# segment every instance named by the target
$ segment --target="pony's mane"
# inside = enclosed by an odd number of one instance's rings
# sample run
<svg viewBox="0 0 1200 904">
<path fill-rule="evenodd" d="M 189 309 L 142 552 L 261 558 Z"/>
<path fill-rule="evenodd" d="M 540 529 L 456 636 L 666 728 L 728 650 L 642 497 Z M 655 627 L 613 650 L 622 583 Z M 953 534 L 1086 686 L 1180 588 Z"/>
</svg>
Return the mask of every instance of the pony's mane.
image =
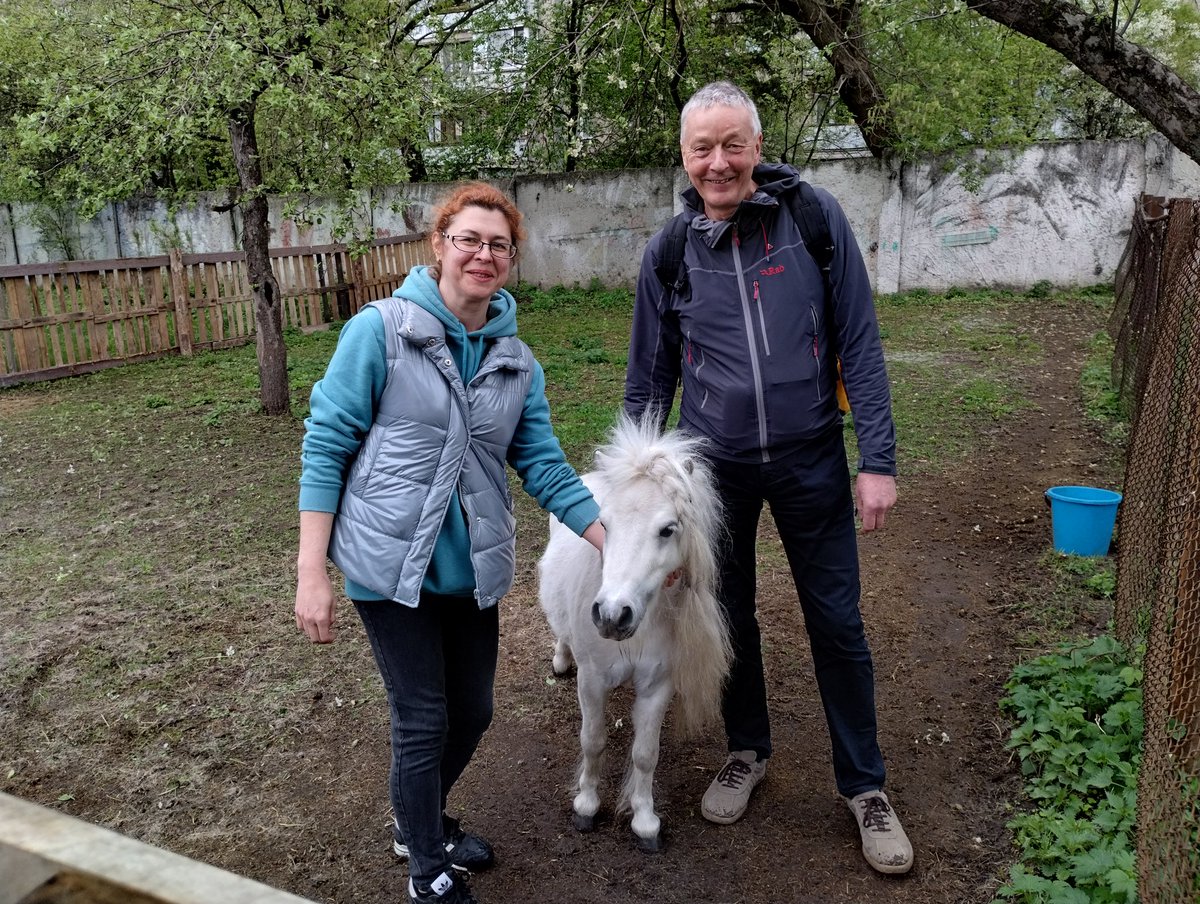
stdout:
<svg viewBox="0 0 1200 904">
<path fill-rule="evenodd" d="M 719 712 L 720 693 L 732 656 L 723 614 L 715 595 L 718 578 L 716 548 L 722 529 L 719 500 L 709 464 L 703 455 L 705 440 L 676 432 L 661 432 L 661 418 L 651 412 L 638 421 L 623 415 L 612 429 L 608 443 L 595 453 L 599 476 L 611 487 L 647 477 L 673 498 L 684 526 L 683 537 L 684 577 L 673 624 L 681 654 L 672 663 L 680 706 L 678 727 L 687 735 L 700 729 Z"/>
</svg>

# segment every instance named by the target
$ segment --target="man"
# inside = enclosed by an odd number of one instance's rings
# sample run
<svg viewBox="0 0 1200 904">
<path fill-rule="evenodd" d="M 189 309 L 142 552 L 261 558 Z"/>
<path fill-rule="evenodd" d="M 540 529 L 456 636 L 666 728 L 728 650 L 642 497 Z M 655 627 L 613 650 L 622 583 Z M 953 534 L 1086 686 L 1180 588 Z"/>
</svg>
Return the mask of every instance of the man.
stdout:
<svg viewBox="0 0 1200 904">
<path fill-rule="evenodd" d="M 702 814 L 713 823 L 738 821 L 765 772 L 771 744 L 759 628 L 755 613 L 755 539 L 763 503 L 769 504 L 796 584 L 830 733 L 836 784 L 859 824 L 865 859 L 880 873 L 907 873 L 913 862 L 911 845 L 884 791 L 885 770 L 876 735 L 873 665 L 861 618 L 855 504 L 865 532 L 881 529 L 896 499 L 895 437 L 889 386 L 867 272 L 851 230 L 837 202 L 825 190 L 814 191 L 834 246 L 826 276 L 806 246 L 792 209 L 801 182 L 794 168 L 761 164 L 762 132 L 755 104 L 731 83 L 717 81 L 697 91 L 681 113 L 681 153 L 691 186 L 683 196 L 690 220 L 682 253 L 685 280 L 663 279 L 663 261 L 671 258 L 667 229 L 655 235 L 644 253 L 637 289 L 624 404 L 634 418 L 653 410 L 665 418 L 681 381 L 680 429 L 707 437 L 728 526 L 721 556 L 721 598 L 730 626 L 736 656 L 722 705 L 730 755 L 703 797 Z M 839 358 L 861 453 L 852 496 L 837 395 Z"/>
</svg>

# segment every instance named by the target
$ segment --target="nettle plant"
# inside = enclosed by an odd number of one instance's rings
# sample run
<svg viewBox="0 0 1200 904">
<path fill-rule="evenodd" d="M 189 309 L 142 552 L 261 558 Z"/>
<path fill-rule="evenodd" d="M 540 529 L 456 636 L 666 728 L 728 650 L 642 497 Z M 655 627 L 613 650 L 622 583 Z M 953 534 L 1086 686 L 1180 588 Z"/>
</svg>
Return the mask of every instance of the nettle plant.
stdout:
<svg viewBox="0 0 1200 904">
<path fill-rule="evenodd" d="M 999 890 L 998 898 L 1032 904 L 1134 904 L 1137 900 L 1134 834 L 1137 777 L 1143 739 L 1142 671 L 1117 640 L 1102 635 L 1085 646 L 1062 646 L 1056 651 L 1015 667 L 1000 708 L 1017 721 L 1007 746 L 1017 754 L 1034 808 L 1008 823 L 1022 855 L 1011 871 L 1010 882 Z"/>
</svg>

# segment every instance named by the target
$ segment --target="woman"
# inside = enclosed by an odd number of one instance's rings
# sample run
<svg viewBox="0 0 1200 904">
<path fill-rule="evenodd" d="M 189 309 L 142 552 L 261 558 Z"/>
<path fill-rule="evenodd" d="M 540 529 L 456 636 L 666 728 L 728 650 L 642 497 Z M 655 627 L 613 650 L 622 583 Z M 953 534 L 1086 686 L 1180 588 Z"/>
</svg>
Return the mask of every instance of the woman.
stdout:
<svg viewBox="0 0 1200 904">
<path fill-rule="evenodd" d="M 516 335 L 515 302 L 504 286 L 523 233 L 520 214 L 504 193 L 478 182 L 456 189 L 436 211 L 432 237 L 435 266 L 414 268 L 391 298 L 368 306 L 346 323 L 324 377 L 313 388 L 303 444 L 296 622 L 318 644 L 334 640 L 335 599 L 325 562 L 329 556 L 346 577 L 346 590 L 364 624 L 388 696 L 392 723 L 390 795 L 395 817 L 395 851 L 409 860 L 411 902 L 473 904 L 462 873 L 492 865 L 492 848 L 445 815 L 446 799 L 491 721 L 498 638 L 497 602 L 512 586 L 515 565 L 515 527 L 505 468 L 510 462 L 539 504 L 600 549 L 604 540 L 596 503 L 567 461 L 551 429 L 543 369 Z"/>
</svg>

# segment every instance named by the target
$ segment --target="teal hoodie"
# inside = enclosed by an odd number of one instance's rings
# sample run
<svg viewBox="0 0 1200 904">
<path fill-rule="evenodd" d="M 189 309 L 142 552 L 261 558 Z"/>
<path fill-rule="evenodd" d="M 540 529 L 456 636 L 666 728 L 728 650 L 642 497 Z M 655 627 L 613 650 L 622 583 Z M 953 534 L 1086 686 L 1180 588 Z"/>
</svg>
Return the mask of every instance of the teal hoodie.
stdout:
<svg viewBox="0 0 1200 904">
<path fill-rule="evenodd" d="M 299 510 L 336 513 L 347 473 L 372 423 L 387 377 L 386 342 L 381 315 L 368 307 L 345 323 L 325 374 L 313 387 L 302 450 Z M 599 507 L 567 461 L 551 427 L 543 369 L 536 361 L 521 420 L 508 453 L 508 461 L 521 478 L 525 491 L 578 535 L 598 517 Z M 502 336 L 517 335 L 515 300 L 501 289 L 490 301 L 487 321 L 482 329 L 470 332 L 445 305 L 427 267 L 415 267 L 394 294 L 420 305 L 445 325 L 447 346 L 466 385 L 478 370 L 489 343 Z M 468 529 L 456 497 L 451 502 L 422 585 L 429 593 L 470 596 L 474 588 Z M 347 579 L 346 595 L 352 599 L 382 599 L 379 595 Z"/>
</svg>

